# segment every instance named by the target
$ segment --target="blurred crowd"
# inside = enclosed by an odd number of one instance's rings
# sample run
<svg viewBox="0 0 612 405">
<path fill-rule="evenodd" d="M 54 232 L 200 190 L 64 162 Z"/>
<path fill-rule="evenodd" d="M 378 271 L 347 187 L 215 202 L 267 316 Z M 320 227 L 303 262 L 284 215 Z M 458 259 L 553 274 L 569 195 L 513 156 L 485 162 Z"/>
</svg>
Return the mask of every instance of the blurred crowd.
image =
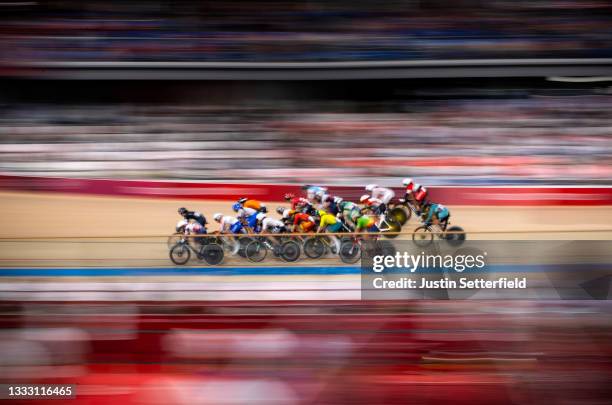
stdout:
<svg viewBox="0 0 612 405">
<path fill-rule="evenodd" d="M 264 101 L 232 105 L 114 103 L 110 104 L 9 104 L 0 111 L 0 171 L 4 173 L 68 177 L 180 179 L 281 183 L 362 185 L 375 181 L 379 184 L 397 186 L 398 177 L 414 177 L 426 184 L 609 184 L 612 177 L 612 108 L 612 95 L 596 95 L 483 99 L 473 98 L 376 102 L 354 101 Z"/>
<path fill-rule="evenodd" d="M 0 2 L 0 63 L 31 61 L 250 61 L 257 62 L 500 58 L 581 57 L 612 57 L 612 5 L 611 1 L 569 0 L 497 1 L 439 0 L 425 2 L 414 0 L 356 1 L 340 0 L 282 1 L 197 1 L 193 0 L 111 1 L 42 0 L 35 2 Z"/>
<path fill-rule="evenodd" d="M 126 404 L 368 404 L 404 403 L 423 404 L 441 403 L 482 404 L 600 404 L 607 403 L 612 390 L 610 386 L 611 323 L 610 306 L 603 301 L 564 301 L 546 303 L 515 301 L 467 301 L 365 302 L 344 304 L 267 302 L 211 303 L 199 305 L 148 303 L 140 305 L 125 303 L 54 303 L 3 304 L 0 315 L 0 383 L 77 384 L 75 404 L 121 403 Z"/>
</svg>

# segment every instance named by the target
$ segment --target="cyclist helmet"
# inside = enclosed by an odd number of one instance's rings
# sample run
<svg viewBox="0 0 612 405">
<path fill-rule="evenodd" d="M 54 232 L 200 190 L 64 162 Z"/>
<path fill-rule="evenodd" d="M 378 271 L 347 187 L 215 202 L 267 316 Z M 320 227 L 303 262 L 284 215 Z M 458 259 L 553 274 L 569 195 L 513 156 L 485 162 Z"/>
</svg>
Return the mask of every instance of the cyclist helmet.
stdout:
<svg viewBox="0 0 612 405">
<path fill-rule="evenodd" d="M 181 215 L 185 215 L 187 213 L 187 209 L 184 207 L 182 207 L 178 209 L 178 213 Z"/>
<path fill-rule="evenodd" d="M 262 221 L 265 217 L 266 219 L 266 214 L 264 213 L 260 213 L 256 215 L 256 220 L 258 221 Z"/>
<path fill-rule="evenodd" d="M 370 197 L 369 195 L 365 194 L 360 197 L 360 202 L 363 203 L 367 201 Z"/>
<path fill-rule="evenodd" d="M 412 178 L 404 178 L 402 181 L 403 185 L 406 186 L 410 186 L 408 185 L 413 184 L 413 182 Z"/>
<path fill-rule="evenodd" d="M 281 215 L 284 213 L 285 208 L 280 206 L 276 208 L 276 212 Z"/>
<path fill-rule="evenodd" d="M 187 220 L 181 220 L 177 222 L 176 227 L 176 232 L 182 232 L 186 226 L 187 226 L 188 222 Z"/>
<path fill-rule="evenodd" d="M 415 192 L 420 190 L 423 187 L 419 184 L 415 184 L 413 188 L 413 192 L 414 190 Z"/>
<path fill-rule="evenodd" d="M 293 193 L 287 193 L 284 195 L 284 199 L 288 201 L 289 201 L 296 197 L 295 196 Z"/>
<path fill-rule="evenodd" d="M 321 190 L 320 190 L 315 193 L 315 196 L 314 196 L 317 201 L 322 201 L 323 198 L 325 194 L 325 191 Z"/>
<path fill-rule="evenodd" d="M 341 197 L 337 197 L 337 196 L 333 198 L 333 202 L 337 204 L 339 204 L 343 202 L 343 199 Z"/>
<path fill-rule="evenodd" d="M 241 204 L 245 203 L 248 199 L 249 198 L 244 197 L 242 198 L 240 198 L 237 202 Z"/>
<path fill-rule="evenodd" d="M 374 188 L 376 188 L 379 186 L 375 184 L 368 184 L 367 186 L 366 184 L 365 190 L 369 192 L 372 192 Z"/>
<path fill-rule="evenodd" d="M 236 212 L 240 211 L 241 208 L 242 210 L 242 205 L 240 203 L 236 203 L 232 205 L 232 209 Z"/>
<path fill-rule="evenodd" d="M 214 221 L 219 222 L 220 222 L 223 216 L 223 214 L 219 213 L 215 213 L 213 216 Z"/>
</svg>

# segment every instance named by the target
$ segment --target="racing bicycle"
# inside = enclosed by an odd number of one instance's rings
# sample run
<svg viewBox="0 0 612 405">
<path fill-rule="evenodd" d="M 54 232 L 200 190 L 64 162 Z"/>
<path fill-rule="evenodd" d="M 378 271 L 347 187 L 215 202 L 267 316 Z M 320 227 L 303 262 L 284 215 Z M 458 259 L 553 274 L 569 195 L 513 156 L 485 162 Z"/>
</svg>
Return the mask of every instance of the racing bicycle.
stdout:
<svg viewBox="0 0 612 405">
<path fill-rule="evenodd" d="M 211 265 L 216 265 L 222 262 L 224 257 L 224 250 L 212 237 L 198 237 L 196 243 L 197 248 L 190 243 L 187 238 L 183 236 L 169 251 L 169 255 L 172 262 L 177 265 L 185 265 L 191 257 L 192 251 L 198 260 L 202 260 Z"/>
<path fill-rule="evenodd" d="M 426 247 L 430 245 L 436 237 L 442 240 L 446 240 L 451 246 L 456 247 L 461 246 L 466 239 L 466 234 L 463 228 L 459 226 L 452 226 L 448 228 L 449 223 L 447 222 L 442 225 L 424 224 L 416 228 L 413 233 L 412 238 L 415 244 L 420 247 Z"/>
</svg>

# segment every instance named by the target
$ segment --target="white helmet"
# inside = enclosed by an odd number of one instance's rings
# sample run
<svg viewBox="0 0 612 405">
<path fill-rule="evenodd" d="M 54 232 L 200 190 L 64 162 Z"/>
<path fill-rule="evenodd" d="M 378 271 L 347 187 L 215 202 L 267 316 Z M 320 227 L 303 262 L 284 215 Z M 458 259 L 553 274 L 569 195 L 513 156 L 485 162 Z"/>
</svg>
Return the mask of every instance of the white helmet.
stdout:
<svg viewBox="0 0 612 405">
<path fill-rule="evenodd" d="M 220 222 L 223 216 L 223 214 L 219 213 L 215 213 L 213 216 L 214 221 L 219 222 Z"/>
<path fill-rule="evenodd" d="M 417 191 L 423 187 L 419 184 L 415 184 L 413 187 L 413 190 L 416 191 Z"/>
<path fill-rule="evenodd" d="M 365 194 L 360 197 L 360 202 L 362 203 L 366 201 L 370 198 L 370 196 L 366 194 Z"/>
<path fill-rule="evenodd" d="M 333 198 L 333 202 L 337 204 L 338 204 L 344 200 L 340 197 L 337 197 L 337 196 Z"/>
<path fill-rule="evenodd" d="M 266 214 L 264 213 L 260 213 L 256 215 L 257 222 L 258 221 L 262 221 L 266 216 Z"/>
<path fill-rule="evenodd" d="M 368 184 L 367 186 L 366 184 L 365 190 L 371 192 L 372 192 L 373 189 L 378 187 L 378 185 L 376 184 Z"/>
<path fill-rule="evenodd" d="M 178 221 L 176 225 L 176 232 L 181 232 L 183 228 L 187 227 L 188 221 L 183 219 L 183 220 Z"/>
<path fill-rule="evenodd" d="M 402 182 L 404 186 L 409 186 L 407 185 L 413 184 L 413 182 L 412 178 L 404 178 L 402 181 Z"/>
</svg>

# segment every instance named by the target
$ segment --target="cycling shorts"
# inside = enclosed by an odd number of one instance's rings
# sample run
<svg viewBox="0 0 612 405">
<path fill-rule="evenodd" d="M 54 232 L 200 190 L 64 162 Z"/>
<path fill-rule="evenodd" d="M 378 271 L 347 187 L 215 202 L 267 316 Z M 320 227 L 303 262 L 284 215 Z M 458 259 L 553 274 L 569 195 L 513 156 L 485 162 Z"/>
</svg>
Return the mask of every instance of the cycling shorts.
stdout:
<svg viewBox="0 0 612 405">
<path fill-rule="evenodd" d="M 448 219 L 450 215 L 449 209 L 445 208 L 437 212 L 437 214 L 438 220 L 442 221 Z"/>
<path fill-rule="evenodd" d="M 342 229 L 342 223 L 339 221 L 337 221 L 337 222 L 328 226 L 327 229 L 330 232 L 340 232 Z"/>
<path fill-rule="evenodd" d="M 255 229 L 257 226 L 257 213 L 251 215 L 246 218 L 247 223 L 250 228 Z"/>
<path fill-rule="evenodd" d="M 243 225 L 239 220 L 232 225 L 230 227 L 230 232 L 235 234 L 240 233 L 242 233 L 243 227 Z"/>
</svg>

